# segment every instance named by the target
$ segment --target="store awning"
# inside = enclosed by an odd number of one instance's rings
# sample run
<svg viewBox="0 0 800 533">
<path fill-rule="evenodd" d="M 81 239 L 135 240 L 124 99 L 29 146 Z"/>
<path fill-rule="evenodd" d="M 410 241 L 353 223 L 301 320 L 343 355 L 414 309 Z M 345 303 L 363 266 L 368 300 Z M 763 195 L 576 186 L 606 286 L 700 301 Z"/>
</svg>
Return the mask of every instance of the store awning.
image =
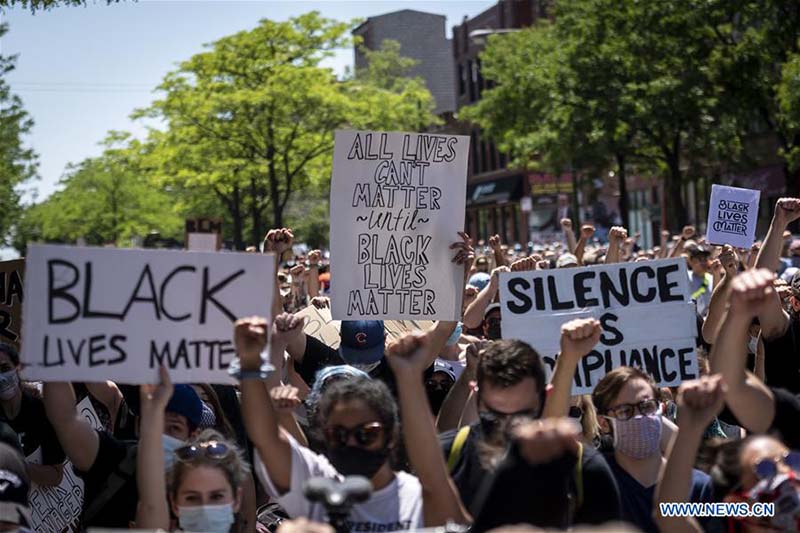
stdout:
<svg viewBox="0 0 800 533">
<path fill-rule="evenodd" d="M 467 206 L 476 206 L 490 204 L 506 203 L 519 201 L 522 195 L 523 190 L 522 175 L 515 175 L 476 183 L 468 184 L 467 193 Z"/>
</svg>

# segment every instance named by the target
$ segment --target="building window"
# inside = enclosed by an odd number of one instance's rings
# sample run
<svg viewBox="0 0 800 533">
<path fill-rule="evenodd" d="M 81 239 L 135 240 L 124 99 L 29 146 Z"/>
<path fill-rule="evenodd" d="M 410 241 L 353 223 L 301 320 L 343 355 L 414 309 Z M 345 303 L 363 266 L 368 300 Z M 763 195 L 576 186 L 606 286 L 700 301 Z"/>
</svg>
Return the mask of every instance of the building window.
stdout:
<svg viewBox="0 0 800 533">
<path fill-rule="evenodd" d="M 466 69 L 465 69 L 463 64 L 458 64 L 458 73 L 459 95 L 463 95 L 466 91 L 467 79 Z"/>
<path fill-rule="evenodd" d="M 478 145 L 477 147 L 478 141 L 477 133 L 474 129 L 470 134 L 471 139 L 470 144 L 471 149 L 472 165 L 472 171 L 473 175 L 480 173 L 479 166 Z"/>
<path fill-rule="evenodd" d="M 479 77 L 479 66 L 477 61 L 475 62 L 470 62 L 471 69 L 470 84 L 470 96 L 472 102 L 476 101 L 480 96 Z"/>
</svg>

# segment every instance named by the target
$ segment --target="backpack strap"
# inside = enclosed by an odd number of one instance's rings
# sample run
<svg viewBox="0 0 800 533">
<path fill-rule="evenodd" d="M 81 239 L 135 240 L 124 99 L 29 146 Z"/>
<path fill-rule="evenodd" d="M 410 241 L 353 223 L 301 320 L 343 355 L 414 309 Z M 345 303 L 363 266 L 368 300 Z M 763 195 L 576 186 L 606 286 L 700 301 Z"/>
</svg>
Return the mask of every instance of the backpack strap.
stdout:
<svg viewBox="0 0 800 533">
<path fill-rule="evenodd" d="M 137 446 L 129 446 L 123 459 L 117 466 L 115 470 L 110 474 L 105 483 L 91 503 L 85 509 L 82 516 L 82 524 L 85 526 L 93 520 L 96 516 L 130 479 L 134 477 L 136 471 L 137 457 Z"/>
<path fill-rule="evenodd" d="M 461 456 L 461 452 L 470 432 L 471 427 L 468 425 L 463 427 L 457 432 L 449 453 L 447 465 L 448 467 L 448 471 L 452 472 L 453 471 Z"/>
<path fill-rule="evenodd" d="M 584 490 L 582 474 L 582 466 L 583 446 L 582 442 L 578 442 L 578 446 L 577 461 L 574 468 L 574 477 L 576 489 L 577 504 L 576 508 L 580 508 L 584 500 Z"/>
</svg>

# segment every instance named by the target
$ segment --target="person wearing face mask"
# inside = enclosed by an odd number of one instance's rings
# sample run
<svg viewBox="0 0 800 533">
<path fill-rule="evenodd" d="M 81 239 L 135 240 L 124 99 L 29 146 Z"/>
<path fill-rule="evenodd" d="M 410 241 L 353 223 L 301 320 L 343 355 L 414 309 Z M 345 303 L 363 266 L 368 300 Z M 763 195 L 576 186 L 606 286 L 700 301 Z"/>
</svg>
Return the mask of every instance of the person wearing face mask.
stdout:
<svg viewBox="0 0 800 533">
<path fill-rule="evenodd" d="M 121 441 L 106 431 L 93 429 L 85 418 L 75 407 L 75 393 L 70 383 L 48 382 L 43 385 L 44 402 L 47 418 L 53 426 L 60 442 L 77 476 L 84 481 L 85 493 L 81 522 L 84 528 L 92 527 L 127 528 L 135 518 L 137 497 L 136 477 L 137 441 Z M 163 423 L 154 429 L 167 458 L 175 457 L 173 452 L 184 444 L 196 431 L 202 419 L 203 405 L 198 395 L 190 385 L 176 385 L 167 405 Z M 166 459 L 166 470 L 173 465 Z M 143 429 L 140 422 L 139 431 Z"/>
<path fill-rule="evenodd" d="M 237 520 L 242 504 L 244 483 L 248 475 L 248 467 L 237 448 L 214 430 L 205 430 L 199 435 L 168 452 L 163 445 L 163 436 L 159 430 L 165 424 L 169 405 L 175 397 L 168 373 L 162 367 L 160 385 L 141 385 L 141 426 L 136 473 L 139 496 L 136 524 L 139 528 L 211 533 L 226 533 L 243 531 L 243 520 Z M 168 473 L 166 484 L 164 477 L 165 469 Z M 170 511 L 176 519 L 171 520 Z"/>
<path fill-rule="evenodd" d="M 63 464 L 65 456 L 52 425 L 46 419 L 44 405 L 40 397 L 34 393 L 34 389 L 22 386 L 19 377 L 19 356 L 17 350 L 10 344 L 0 343 L 0 421 L 5 422 L 18 435 L 24 456 L 29 457 L 33 454 L 40 454 L 40 463 L 27 462 L 32 483 L 42 486 L 57 486 L 61 482 L 63 473 Z"/>
<path fill-rule="evenodd" d="M 426 391 L 434 416 L 438 415 L 442 405 L 450 390 L 457 380 L 457 376 L 455 364 L 442 359 L 437 359 L 434 363 L 433 371 L 430 378 L 426 382 Z"/>
<path fill-rule="evenodd" d="M 546 379 L 543 363 L 538 353 L 525 343 L 517 340 L 500 340 L 485 346 L 480 352 L 476 367 L 478 421 L 468 426 L 443 433 L 439 437 L 443 453 L 461 498 L 471 513 L 477 514 L 479 503 L 476 498 L 485 479 L 489 478 L 510 445 L 510 435 L 516 425 L 527 421 L 540 419 L 544 408 Z M 575 504 L 571 524 L 599 524 L 620 518 L 619 497 L 613 477 L 602 456 L 590 446 L 582 446 L 575 469 L 568 469 L 567 478 L 559 481 L 569 485 Z M 531 502 L 537 501 L 536 488 L 532 486 Z"/>
<path fill-rule="evenodd" d="M 404 433 L 412 467 L 422 478 L 392 470 L 389 459 L 400 437 L 397 405 L 383 381 L 358 377 L 339 380 L 325 387 L 319 400 L 311 426 L 321 431 L 325 446 L 325 455 L 319 455 L 302 446 L 278 427 L 276 412 L 268 397 L 268 390 L 278 384 L 288 330 L 302 327 L 302 320 L 295 317 L 278 317 L 272 327 L 269 362 L 279 370 L 267 376 L 257 371 L 264 365 L 260 355 L 266 344 L 268 325 L 266 320 L 254 317 L 236 322 L 234 337 L 239 361 L 243 413 L 248 433 L 256 449 L 255 472 L 268 493 L 294 518 L 303 517 L 320 521 L 325 521 L 324 507 L 310 503 L 303 495 L 303 486 L 312 476 L 341 480 L 345 476 L 359 475 L 370 479 L 373 491 L 369 499 L 353 507 L 349 519 L 353 531 L 387 531 L 444 525 L 449 520 L 466 521 L 454 491 L 450 491 L 443 461 L 436 464 L 437 453 L 430 453 L 430 446 L 436 446 L 432 418 L 418 415 L 427 408 L 422 382 L 422 369 L 427 367 L 446 339 L 432 331 L 427 333 L 424 340 L 396 351 L 394 356 L 405 360 L 395 363 L 404 418 L 410 422 Z M 421 480 L 427 488 L 423 493 Z"/>
<path fill-rule="evenodd" d="M 715 444 L 707 454 L 711 456 L 709 462 L 714 494 L 717 501 L 731 503 L 777 502 L 775 517 L 716 519 L 718 530 L 737 531 L 744 533 L 768 531 L 797 531 L 800 526 L 800 454 L 790 451 L 781 441 L 769 436 L 750 436 L 743 440 L 725 441 Z M 656 491 L 656 504 L 687 502 L 685 487 L 689 485 L 693 462 L 699 451 L 705 426 L 722 410 L 728 388 L 718 374 L 682 384 L 678 395 L 679 413 L 679 433 L 669 455 L 663 477 Z M 664 517 L 658 509 L 655 518 L 662 531 L 687 532 L 703 531 L 702 525 L 693 517 Z"/>
<path fill-rule="evenodd" d="M 660 448 L 663 426 L 659 391 L 652 377 L 636 367 L 619 367 L 606 374 L 593 391 L 592 398 L 598 412 L 601 433 L 613 440 L 613 452 L 606 457 L 619 487 L 622 506 L 622 518 L 648 533 L 658 531 L 653 518 L 653 499 L 660 472 L 665 462 Z M 692 470 L 688 502 L 711 502 L 711 485 L 708 475 L 698 470 Z"/>
</svg>

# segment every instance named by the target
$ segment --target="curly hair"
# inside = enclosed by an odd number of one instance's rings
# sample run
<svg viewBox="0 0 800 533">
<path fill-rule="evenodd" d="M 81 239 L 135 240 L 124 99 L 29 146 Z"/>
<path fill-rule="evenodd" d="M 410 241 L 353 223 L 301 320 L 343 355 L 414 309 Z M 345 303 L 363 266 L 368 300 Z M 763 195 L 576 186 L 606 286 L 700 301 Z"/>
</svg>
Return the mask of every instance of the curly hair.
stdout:
<svg viewBox="0 0 800 533">
<path fill-rule="evenodd" d="M 213 441 L 223 444 L 233 451 L 221 459 L 210 458 L 203 454 L 190 461 L 177 460 L 168 473 L 167 481 L 170 493 L 173 497 L 177 496 L 178 490 L 187 472 L 198 466 L 208 466 L 218 468 L 222 470 L 234 493 L 242 484 L 249 472 L 250 468 L 241 451 L 236 445 L 226 439 L 218 432 L 208 428 L 188 442 L 186 446 L 199 445 Z"/>
<path fill-rule="evenodd" d="M 387 436 L 387 442 L 394 440 L 399 433 L 399 416 L 397 404 L 386 385 L 382 381 L 361 377 L 353 377 L 346 379 L 340 379 L 327 385 L 320 397 L 313 414 L 312 427 L 316 437 L 322 439 L 321 433 L 327 420 L 337 403 L 353 401 L 362 401 L 377 414 Z"/>
</svg>

